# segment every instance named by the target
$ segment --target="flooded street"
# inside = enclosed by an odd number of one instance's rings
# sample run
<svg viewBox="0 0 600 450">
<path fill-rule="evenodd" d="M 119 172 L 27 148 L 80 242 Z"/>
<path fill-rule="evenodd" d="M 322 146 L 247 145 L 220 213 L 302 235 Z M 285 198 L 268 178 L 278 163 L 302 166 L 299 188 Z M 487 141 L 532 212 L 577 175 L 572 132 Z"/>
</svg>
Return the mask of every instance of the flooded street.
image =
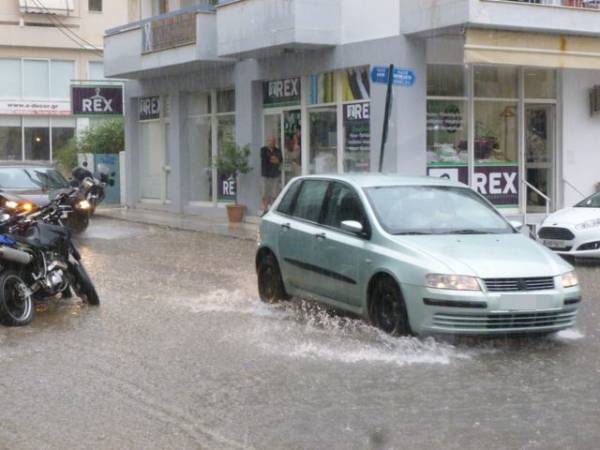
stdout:
<svg viewBox="0 0 600 450">
<path fill-rule="evenodd" d="M 273 307 L 259 303 L 253 268 L 255 246 L 252 242 L 96 218 L 79 245 L 102 302 L 100 309 L 82 307 L 75 299 L 42 305 L 32 325 L 21 329 L 0 328 L 0 449 L 197 449 L 255 448 L 260 449 L 366 449 L 597 448 L 600 430 L 600 266 L 578 265 L 584 296 L 577 327 L 549 338 L 438 340 L 388 337 L 359 320 L 332 315 L 314 305 L 295 301 Z"/>
</svg>

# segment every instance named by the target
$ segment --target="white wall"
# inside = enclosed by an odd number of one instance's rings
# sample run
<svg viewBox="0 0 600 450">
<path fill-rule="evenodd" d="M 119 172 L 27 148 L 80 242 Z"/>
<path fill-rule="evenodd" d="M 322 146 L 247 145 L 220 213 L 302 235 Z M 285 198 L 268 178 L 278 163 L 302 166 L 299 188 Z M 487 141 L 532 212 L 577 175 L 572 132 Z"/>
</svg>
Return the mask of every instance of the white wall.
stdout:
<svg viewBox="0 0 600 450">
<path fill-rule="evenodd" d="M 563 113 L 563 177 L 585 195 L 593 194 L 595 184 L 600 182 L 600 115 L 590 117 L 589 104 L 589 89 L 595 85 L 600 85 L 600 71 L 582 70 L 564 70 L 562 87 Z M 565 183 L 564 188 L 564 206 L 570 206 L 582 199 L 581 195 Z"/>
<path fill-rule="evenodd" d="M 342 0 L 341 5 L 341 24 L 342 30 L 341 43 L 348 43 L 394 36 L 399 35 L 400 25 L 400 4 L 399 0 L 378 0 L 374 2 L 366 2 L 363 0 Z"/>
</svg>

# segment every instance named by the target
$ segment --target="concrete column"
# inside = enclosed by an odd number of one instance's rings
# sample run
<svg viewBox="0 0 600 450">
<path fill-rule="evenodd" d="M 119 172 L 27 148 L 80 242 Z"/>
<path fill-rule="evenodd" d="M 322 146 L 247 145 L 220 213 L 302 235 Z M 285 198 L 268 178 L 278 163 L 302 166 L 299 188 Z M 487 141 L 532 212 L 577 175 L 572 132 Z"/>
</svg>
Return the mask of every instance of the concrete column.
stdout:
<svg viewBox="0 0 600 450">
<path fill-rule="evenodd" d="M 394 106 L 395 114 L 393 123 L 395 135 L 391 133 L 395 140 L 397 158 L 395 162 L 396 172 L 402 175 L 426 175 L 427 158 L 426 153 L 426 118 L 427 72 L 425 41 L 421 39 L 410 39 L 402 37 L 405 42 L 403 47 L 404 53 L 401 57 L 402 62 L 401 67 L 408 67 L 416 72 L 416 83 L 411 87 L 395 87 Z"/>
<path fill-rule="evenodd" d="M 389 124 L 388 136 L 384 158 L 383 171 L 389 173 L 398 173 L 404 175 L 425 175 L 426 171 L 426 74 L 427 70 L 425 46 L 423 40 L 413 40 L 400 36 L 397 40 L 388 42 L 382 48 L 377 60 L 372 61 L 373 65 L 388 66 L 392 63 L 396 67 L 414 70 L 417 78 L 414 86 L 410 87 L 393 86 L 392 103 Z M 378 171 L 384 116 L 385 101 L 387 88 L 386 84 L 372 83 L 371 88 L 371 141 L 372 145 L 371 164 L 371 171 Z"/>
<path fill-rule="evenodd" d="M 260 82 L 256 81 L 258 77 L 258 63 L 254 60 L 246 60 L 237 64 L 234 73 L 234 78 L 236 94 L 236 139 L 239 146 L 250 145 L 252 152 L 250 164 L 253 169 L 250 173 L 239 177 L 237 189 L 239 202 L 247 207 L 247 214 L 255 215 L 260 207 L 260 154 L 262 130 L 262 87 Z"/>
</svg>

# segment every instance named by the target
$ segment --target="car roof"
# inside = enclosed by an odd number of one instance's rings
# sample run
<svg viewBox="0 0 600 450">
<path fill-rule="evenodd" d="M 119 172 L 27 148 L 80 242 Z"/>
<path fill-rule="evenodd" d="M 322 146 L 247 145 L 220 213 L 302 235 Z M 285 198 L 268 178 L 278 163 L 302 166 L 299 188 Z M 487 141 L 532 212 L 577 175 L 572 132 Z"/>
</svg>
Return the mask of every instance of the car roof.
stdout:
<svg viewBox="0 0 600 450">
<path fill-rule="evenodd" d="M 350 174 L 338 175 L 334 174 L 324 175 L 313 175 L 298 177 L 298 179 L 326 179 L 342 181 L 352 184 L 357 187 L 362 188 L 393 186 L 436 186 L 459 187 L 466 188 L 464 184 L 436 177 L 428 177 L 424 176 L 418 177 L 411 177 L 392 174 L 367 173 L 365 174 Z"/>
<path fill-rule="evenodd" d="M 0 161 L 0 169 L 3 168 L 36 168 L 55 169 L 55 167 L 52 163 L 48 162 L 36 161 Z"/>
</svg>

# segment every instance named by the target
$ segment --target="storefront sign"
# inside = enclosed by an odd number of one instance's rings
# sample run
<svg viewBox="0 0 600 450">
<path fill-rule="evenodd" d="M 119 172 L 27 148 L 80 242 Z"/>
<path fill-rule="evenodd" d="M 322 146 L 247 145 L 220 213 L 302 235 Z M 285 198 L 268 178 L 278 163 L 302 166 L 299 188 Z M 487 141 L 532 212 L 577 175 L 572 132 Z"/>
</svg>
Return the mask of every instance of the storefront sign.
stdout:
<svg viewBox="0 0 600 450">
<path fill-rule="evenodd" d="M 484 196 L 492 203 L 499 206 L 516 206 L 519 202 L 519 197 L 518 166 L 482 166 L 475 169 L 474 180 L 475 189 Z"/>
<path fill-rule="evenodd" d="M 264 107 L 274 107 L 300 105 L 300 101 L 301 85 L 300 78 L 292 78 L 286 79 L 263 82 L 263 103 Z"/>
<path fill-rule="evenodd" d="M 450 133 L 452 134 L 463 129 L 464 119 L 459 107 L 454 104 L 439 104 L 443 109 L 436 111 L 434 107 L 430 106 L 427 115 L 427 131 L 444 132 Z"/>
<path fill-rule="evenodd" d="M 72 111 L 74 115 L 94 116 L 103 115 L 123 115 L 123 90 L 122 86 L 72 86 L 71 91 Z"/>
<path fill-rule="evenodd" d="M 8 100 L 4 99 L 0 101 L 0 115 L 33 115 L 56 116 L 67 116 L 71 115 L 71 103 L 67 100 L 54 100 L 50 101 L 46 100 Z"/>
<path fill-rule="evenodd" d="M 357 103 L 344 105 L 345 150 L 349 152 L 370 151 L 370 144 L 371 140 L 370 129 L 370 102 Z"/>
<path fill-rule="evenodd" d="M 509 165 L 499 166 L 493 165 L 477 165 L 475 169 L 473 185 L 477 192 L 483 195 L 492 203 L 497 206 L 510 207 L 518 207 L 519 203 L 519 177 L 517 165 Z M 461 183 L 468 184 L 469 171 L 467 165 L 443 165 L 441 164 L 428 167 L 428 176 L 438 177 Z"/>
<path fill-rule="evenodd" d="M 151 97 L 143 97 L 139 99 L 139 121 L 150 120 L 155 120 L 160 118 L 161 107 L 160 98 L 159 96 L 155 96 Z"/>
<path fill-rule="evenodd" d="M 399 68 L 393 68 L 393 77 L 392 82 L 394 86 L 409 87 L 414 85 L 416 81 L 416 75 L 415 70 Z M 374 83 L 387 84 L 389 79 L 389 67 L 383 66 L 374 66 L 371 71 L 371 79 Z"/>
<path fill-rule="evenodd" d="M 235 177 L 227 175 L 219 174 L 218 179 L 218 202 L 236 202 L 237 194 L 237 185 Z"/>
<path fill-rule="evenodd" d="M 186 45 L 196 44 L 196 13 L 183 13 L 174 16 L 158 19 L 145 23 L 143 27 L 142 38 L 142 45 L 143 53 L 148 53 L 160 51 Z"/>
</svg>

